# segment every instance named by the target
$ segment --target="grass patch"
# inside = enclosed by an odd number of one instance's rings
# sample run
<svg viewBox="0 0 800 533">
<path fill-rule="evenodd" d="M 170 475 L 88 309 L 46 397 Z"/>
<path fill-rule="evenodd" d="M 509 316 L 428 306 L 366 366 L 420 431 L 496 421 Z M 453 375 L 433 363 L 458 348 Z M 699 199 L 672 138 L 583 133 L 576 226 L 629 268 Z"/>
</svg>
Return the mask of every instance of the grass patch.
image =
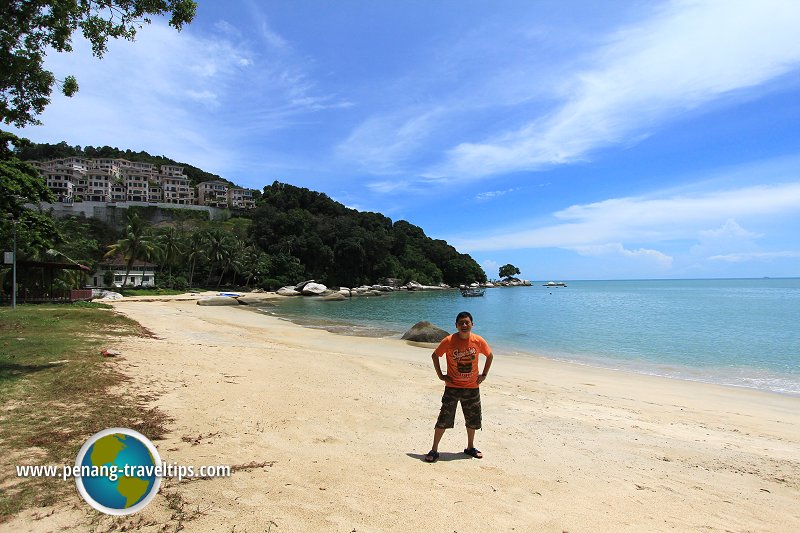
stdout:
<svg viewBox="0 0 800 533">
<path fill-rule="evenodd" d="M 0 472 L 0 524 L 26 508 L 53 505 L 75 490 L 74 483 L 52 478 L 16 478 L 15 464 L 72 465 L 80 448 L 89 436 L 107 427 L 126 427 L 137 430 L 149 438 L 157 439 L 163 436 L 168 418 L 158 410 L 144 407 L 149 398 L 122 393 L 121 386 L 128 378 L 114 368 L 113 360 L 100 356 L 101 349 L 112 346 L 115 340 L 127 336 L 151 336 L 150 332 L 135 322 L 108 309 L 104 304 L 81 304 L 68 305 L 19 305 L 16 310 L 0 307 L 0 453 L 10 467 Z"/>
</svg>

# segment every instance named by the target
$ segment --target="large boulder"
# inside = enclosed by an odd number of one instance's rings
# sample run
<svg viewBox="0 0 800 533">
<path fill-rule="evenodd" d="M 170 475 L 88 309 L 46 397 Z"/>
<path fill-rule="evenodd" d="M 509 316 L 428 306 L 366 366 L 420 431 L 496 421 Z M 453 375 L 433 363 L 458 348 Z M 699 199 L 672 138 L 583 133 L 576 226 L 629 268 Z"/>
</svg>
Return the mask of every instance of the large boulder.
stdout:
<svg viewBox="0 0 800 533">
<path fill-rule="evenodd" d="M 261 293 L 248 293 L 236 298 L 240 303 L 247 305 L 257 305 L 269 302 L 275 299 L 274 295 L 270 293 L 266 293 L 262 291 Z"/>
<path fill-rule="evenodd" d="M 312 282 L 305 285 L 302 289 L 302 294 L 308 296 L 318 296 L 324 294 L 328 290 L 325 285 Z"/>
<path fill-rule="evenodd" d="M 240 305 L 239 301 L 235 298 L 226 296 L 212 296 L 208 297 L 202 298 L 197 301 L 197 305 L 206 306 L 223 306 Z"/>
<path fill-rule="evenodd" d="M 286 286 L 279 289 L 275 293 L 281 296 L 300 296 L 302 292 L 295 290 L 293 286 Z"/>
<path fill-rule="evenodd" d="M 439 328 L 427 321 L 421 321 L 417 323 L 410 329 L 404 333 L 401 339 L 418 342 L 433 343 L 438 343 L 450 334 L 448 332 Z"/>
<path fill-rule="evenodd" d="M 348 299 L 348 297 L 343 294 L 339 292 L 331 292 L 331 293 L 324 295 L 322 298 L 323 301 L 343 301 Z"/>
<path fill-rule="evenodd" d="M 311 280 L 306 280 L 299 283 L 295 286 L 293 287 L 296 291 L 301 292 L 302 290 L 307 284 L 316 282 L 313 279 Z"/>
</svg>

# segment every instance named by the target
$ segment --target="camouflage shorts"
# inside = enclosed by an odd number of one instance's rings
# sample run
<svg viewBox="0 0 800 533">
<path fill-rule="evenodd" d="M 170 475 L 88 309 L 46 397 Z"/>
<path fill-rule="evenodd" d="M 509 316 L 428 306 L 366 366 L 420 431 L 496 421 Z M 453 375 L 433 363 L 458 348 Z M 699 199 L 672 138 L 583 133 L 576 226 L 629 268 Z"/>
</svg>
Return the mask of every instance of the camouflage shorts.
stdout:
<svg viewBox="0 0 800 533">
<path fill-rule="evenodd" d="M 440 429 L 453 428 L 455 420 L 456 406 L 460 402 L 465 421 L 465 426 L 470 429 L 481 429 L 481 411 L 480 392 L 478 388 L 462 388 L 446 387 L 442 399 L 442 406 L 435 427 Z"/>
</svg>

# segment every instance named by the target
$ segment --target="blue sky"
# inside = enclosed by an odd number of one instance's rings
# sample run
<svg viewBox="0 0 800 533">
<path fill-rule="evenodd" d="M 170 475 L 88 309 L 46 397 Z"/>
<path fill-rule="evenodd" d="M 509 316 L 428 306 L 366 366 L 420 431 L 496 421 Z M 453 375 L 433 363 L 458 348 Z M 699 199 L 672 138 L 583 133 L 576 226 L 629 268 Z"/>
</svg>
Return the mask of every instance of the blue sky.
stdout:
<svg viewBox="0 0 800 533">
<path fill-rule="evenodd" d="M 196 20 L 179 34 L 159 20 L 141 30 L 135 43 L 115 42 L 101 61 L 91 57 L 87 43 L 77 38 L 73 54 L 50 54 L 47 65 L 59 76 L 75 74 L 82 89 L 71 99 L 56 95 L 39 125 L 20 132 L 35 141 L 129 148 L 188 162 L 246 187 L 260 188 L 277 180 L 321 191 L 347 206 L 410 221 L 474 257 L 493 278 L 502 264 L 514 263 L 532 280 L 800 276 L 800 30 L 800 3 L 793 0 L 637 2 L 545 1 L 216 1 L 200 0 Z"/>
</svg>

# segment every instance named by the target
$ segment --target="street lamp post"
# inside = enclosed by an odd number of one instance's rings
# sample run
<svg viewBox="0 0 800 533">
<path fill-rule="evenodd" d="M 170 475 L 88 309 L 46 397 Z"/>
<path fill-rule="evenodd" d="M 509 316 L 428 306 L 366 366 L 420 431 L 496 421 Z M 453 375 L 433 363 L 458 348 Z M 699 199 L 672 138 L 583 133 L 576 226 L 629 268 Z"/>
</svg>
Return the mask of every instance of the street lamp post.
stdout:
<svg viewBox="0 0 800 533">
<path fill-rule="evenodd" d="M 16 267 L 17 263 L 17 249 L 16 232 L 17 220 L 12 218 L 13 232 L 13 247 L 12 280 L 12 310 L 16 310 L 16 296 L 17 290 L 16 275 L 17 271 Z"/>
</svg>

